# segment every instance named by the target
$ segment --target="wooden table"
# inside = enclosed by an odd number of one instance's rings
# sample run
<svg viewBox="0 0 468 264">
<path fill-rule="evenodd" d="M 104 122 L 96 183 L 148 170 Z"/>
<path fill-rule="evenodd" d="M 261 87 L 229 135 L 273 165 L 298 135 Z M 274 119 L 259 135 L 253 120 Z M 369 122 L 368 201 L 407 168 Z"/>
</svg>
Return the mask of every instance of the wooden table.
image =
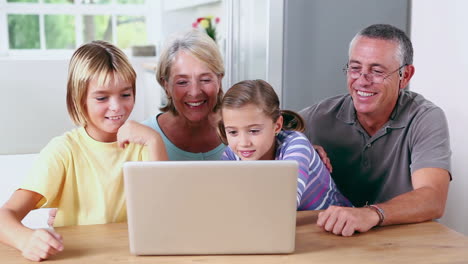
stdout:
<svg viewBox="0 0 468 264">
<path fill-rule="evenodd" d="M 294 254 L 286 255 L 227 255 L 205 256 L 134 256 L 129 253 L 127 227 L 126 223 L 84 226 L 76 226 L 57 228 L 58 232 L 64 236 L 65 250 L 51 259 L 50 263 L 188 263 L 321 263 L 390 263 L 394 264 L 403 263 L 468 263 L 468 237 L 458 233 L 436 222 L 428 222 L 417 224 L 401 225 L 377 228 L 365 233 L 347 237 L 336 236 L 323 231 L 315 225 L 317 218 L 318 211 L 298 212 L 297 219 L 296 242 L 296 250 Z M 22 258 L 20 252 L 4 245 L 0 245 L 0 263 L 32 263 Z"/>
</svg>

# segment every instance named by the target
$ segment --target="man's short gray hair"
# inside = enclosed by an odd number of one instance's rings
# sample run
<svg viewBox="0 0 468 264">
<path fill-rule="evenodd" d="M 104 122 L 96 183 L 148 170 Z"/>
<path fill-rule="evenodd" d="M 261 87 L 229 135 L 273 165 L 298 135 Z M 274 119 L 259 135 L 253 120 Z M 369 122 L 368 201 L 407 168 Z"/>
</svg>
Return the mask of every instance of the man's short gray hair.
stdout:
<svg viewBox="0 0 468 264">
<path fill-rule="evenodd" d="M 364 37 L 378 39 L 393 41 L 398 43 L 397 55 L 396 53 L 397 58 L 400 62 L 400 65 L 409 65 L 413 64 L 413 49 L 411 41 L 405 32 L 391 25 L 385 24 L 375 24 L 367 27 L 358 32 L 355 36 L 350 43 L 349 48 L 349 55 L 351 50 L 351 49 L 355 42 L 359 37 Z"/>
</svg>

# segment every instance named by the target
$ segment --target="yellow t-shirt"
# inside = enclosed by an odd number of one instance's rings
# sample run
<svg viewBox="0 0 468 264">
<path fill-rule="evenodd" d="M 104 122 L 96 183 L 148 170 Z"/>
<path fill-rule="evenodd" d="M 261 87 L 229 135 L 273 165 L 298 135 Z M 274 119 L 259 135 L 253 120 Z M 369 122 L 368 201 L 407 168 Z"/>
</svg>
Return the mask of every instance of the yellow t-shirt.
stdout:
<svg viewBox="0 0 468 264">
<path fill-rule="evenodd" d="M 148 160 L 148 152 L 145 146 L 134 144 L 128 144 L 125 149 L 119 148 L 116 142 L 108 143 L 96 141 L 89 136 L 82 126 L 55 138 L 41 151 L 39 156 L 21 188 L 39 193 L 44 197 L 35 207 L 59 208 L 53 226 L 101 224 L 105 223 L 126 221 L 126 211 L 122 168 L 124 161 L 143 161 Z"/>
</svg>

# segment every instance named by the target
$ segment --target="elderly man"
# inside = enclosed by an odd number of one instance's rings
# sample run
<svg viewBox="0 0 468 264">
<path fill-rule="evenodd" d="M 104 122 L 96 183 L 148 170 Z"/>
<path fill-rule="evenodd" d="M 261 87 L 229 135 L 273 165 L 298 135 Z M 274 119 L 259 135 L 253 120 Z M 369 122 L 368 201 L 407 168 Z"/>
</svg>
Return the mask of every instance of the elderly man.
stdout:
<svg viewBox="0 0 468 264">
<path fill-rule="evenodd" d="M 442 217 L 444 212 L 450 179 L 450 156 L 449 133 L 446 119 L 442 110 L 419 94 L 405 89 L 414 73 L 412 44 L 407 35 L 401 30 L 390 25 L 376 24 L 363 29 L 352 40 L 349 47 L 349 60 L 345 67 L 349 94 L 333 97 L 300 111 L 306 122 L 306 134 L 312 143 L 324 147 L 333 165 L 332 176 L 341 192 L 354 204 L 355 208 L 349 208 L 332 206 L 319 214 L 317 224 L 325 230 L 338 235 L 350 236 L 355 232 L 365 232 L 375 226 L 419 222 Z"/>
</svg>

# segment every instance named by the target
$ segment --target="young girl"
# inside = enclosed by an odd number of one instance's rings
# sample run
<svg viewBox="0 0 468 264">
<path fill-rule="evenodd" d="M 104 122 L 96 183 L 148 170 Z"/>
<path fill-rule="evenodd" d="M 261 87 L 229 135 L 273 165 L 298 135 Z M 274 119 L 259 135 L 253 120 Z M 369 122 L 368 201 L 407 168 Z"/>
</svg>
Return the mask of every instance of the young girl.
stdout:
<svg viewBox="0 0 468 264">
<path fill-rule="evenodd" d="M 159 134 L 152 129 L 132 121 L 126 122 L 133 108 L 135 100 L 135 86 L 136 74 L 126 57 L 118 48 L 102 40 L 83 45 L 76 50 L 70 61 L 66 100 L 69 114 L 74 123 L 79 127 L 51 140 L 42 151 L 24 183 L 0 209 L 0 241 L 20 250 L 25 258 L 35 261 L 43 260 L 63 250 L 62 236 L 53 231 L 43 229 L 32 230 L 22 225 L 21 221 L 31 210 L 42 207 L 59 208 L 54 222 L 56 226 L 97 224 L 126 221 L 126 212 L 121 165 L 126 161 L 159 160 L 167 160 L 164 145 Z"/>
<path fill-rule="evenodd" d="M 263 80 L 247 80 L 236 84 L 228 90 L 223 99 L 221 106 L 222 120 L 219 124 L 219 131 L 222 141 L 228 145 L 222 157 L 225 160 L 295 160 L 299 163 L 297 198 L 298 210 L 314 210 L 325 209 L 331 205 L 352 206 L 350 202 L 340 193 L 330 176 L 328 171 L 306 137 L 301 132 L 304 128 L 304 123 L 301 117 L 293 111 L 279 110 L 279 100 L 273 88 Z"/>
</svg>

